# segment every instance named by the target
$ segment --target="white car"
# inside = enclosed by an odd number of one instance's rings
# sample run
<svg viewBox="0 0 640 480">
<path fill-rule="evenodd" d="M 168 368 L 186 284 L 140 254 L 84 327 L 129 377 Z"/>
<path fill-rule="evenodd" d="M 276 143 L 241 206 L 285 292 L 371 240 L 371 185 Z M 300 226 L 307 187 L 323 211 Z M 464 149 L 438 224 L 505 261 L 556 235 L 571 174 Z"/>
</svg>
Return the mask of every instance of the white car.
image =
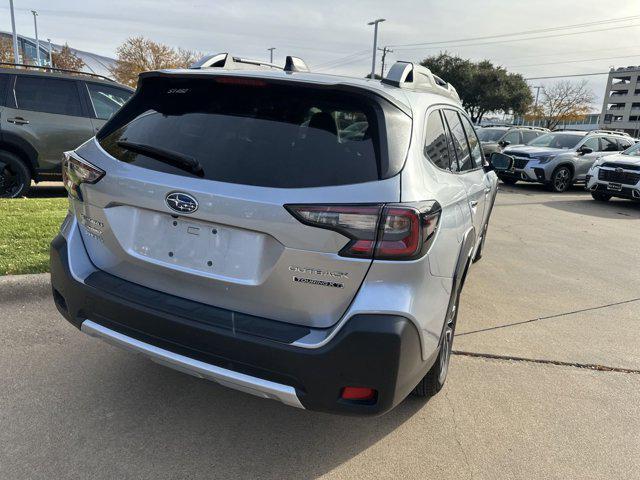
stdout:
<svg viewBox="0 0 640 480">
<path fill-rule="evenodd" d="M 594 199 L 600 201 L 607 201 L 614 197 L 625 198 L 640 201 L 640 143 L 637 143 L 620 154 L 611 155 L 604 158 L 598 159 L 590 169 L 586 178 L 586 187 L 591 193 Z"/>
<path fill-rule="evenodd" d="M 493 170 L 501 156 L 485 163 L 478 138 L 454 88 L 419 65 L 398 61 L 382 81 L 323 75 L 298 71 L 289 58 L 283 71 L 207 68 L 142 73 L 134 96 L 93 139 L 66 155 L 63 171 L 71 210 L 51 248 L 53 297 L 61 314 L 83 332 L 145 355 L 165 365 L 295 407 L 339 413 L 369 415 L 387 412 L 412 392 L 423 397 L 435 394 L 446 380 L 461 292 L 470 262 L 480 258 L 497 189 L 497 177 Z M 362 136 L 346 138 L 340 134 L 350 123 L 367 122 Z"/>
</svg>

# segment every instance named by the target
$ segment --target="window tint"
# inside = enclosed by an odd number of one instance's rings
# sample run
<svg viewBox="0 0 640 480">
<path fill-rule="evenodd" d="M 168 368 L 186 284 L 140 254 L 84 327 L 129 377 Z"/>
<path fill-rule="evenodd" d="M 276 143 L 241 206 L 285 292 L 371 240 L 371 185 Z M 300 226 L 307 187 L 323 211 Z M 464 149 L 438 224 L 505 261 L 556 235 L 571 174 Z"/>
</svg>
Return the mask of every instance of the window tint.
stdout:
<svg viewBox="0 0 640 480">
<path fill-rule="evenodd" d="M 523 143 L 526 144 L 538 137 L 541 133 L 536 131 L 526 130 L 521 131 L 523 138 Z"/>
<path fill-rule="evenodd" d="M 612 137 L 601 137 L 600 140 L 600 151 L 609 152 L 614 151 L 618 151 L 618 147 L 616 141 L 616 139 Z"/>
<path fill-rule="evenodd" d="M 107 120 L 131 97 L 132 93 L 126 90 L 98 84 L 90 83 L 86 83 L 92 104 L 97 118 Z"/>
<path fill-rule="evenodd" d="M 463 125 L 461 123 L 457 112 L 452 110 L 443 110 L 447 122 L 451 133 L 451 140 L 457 159 L 457 170 L 455 163 L 452 163 L 452 170 L 459 171 L 469 170 L 473 168 L 472 160 Z"/>
<path fill-rule="evenodd" d="M 18 75 L 16 80 L 15 91 L 17 101 L 19 109 L 66 115 L 81 116 L 81 112 L 80 101 L 78 92 L 76 82 L 72 80 L 68 80 L 45 78 L 41 78 Z"/>
<path fill-rule="evenodd" d="M 505 141 L 509 142 L 510 145 L 515 145 L 520 144 L 520 140 L 519 133 L 517 130 L 511 130 L 504 136 L 502 140 Z"/>
<path fill-rule="evenodd" d="M 447 137 L 440 113 L 438 110 L 430 113 L 427 122 L 424 152 L 425 156 L 430 159 L 433 164 L 442 169 L 450 169 L 451 162 L 449 148 L 447 142 Z"/>
<path fill-rule="evenodd" d="M 467 138 L 470 149 L 471 154 L 472 168 L 483 166 L 482 151 L 478 139 L 472 124 L 468 118 L 460 113 L 459 117 L 460 116 Z"/>
<path fill-rule="evenodd" d="M 380 109 L 368 97 L 332 90 L 269 84 L 261 82 L 242 84 L 212 80 L 153 79 L 145 83 L 131 101 L 98 134 L 99 142 L 106 151 L 119 160 L 145 168 L 185 176 L 194 176 L 162 159 L 123 146 L 122 142 L 150 146 L 157 150 L 189 157 L 200 162 L 205 179 L 238 184 L 288 188 L 297 188 L 349 184 L 379 180 L 382 155 L 406 156 L 406 142 L 403 151 L 391 150 L 391 141 L 381 147 L 380 136 L 387 133 L 380 129 L 377 113 Z M 401 132 L 410 130 L 409 118 L 402 114 L 396 118 L 385 114 L 385 128 Z"/>
<path fill-rule="evenodd" d="M 7 88 L 10 76 L 8 75 L 0 74 L 0 106 L 4 106 L 6 101 L 7 93 Z"/>
</svg>

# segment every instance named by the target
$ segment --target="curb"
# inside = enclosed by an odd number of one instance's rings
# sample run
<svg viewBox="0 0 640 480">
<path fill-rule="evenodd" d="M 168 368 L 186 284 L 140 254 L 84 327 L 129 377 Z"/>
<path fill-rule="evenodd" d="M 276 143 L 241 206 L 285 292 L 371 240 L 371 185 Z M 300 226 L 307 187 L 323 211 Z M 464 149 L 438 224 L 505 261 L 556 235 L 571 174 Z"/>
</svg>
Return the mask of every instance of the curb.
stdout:
<svg viewBox="0 0 640 480">
<path fill-rule="evenodd" d="M 16 275 L 0 276 L 0 303 L 5 302 L 26 301 L 31 297 L 43 297 L 50 294 L 50 273 L 44 273 L 42 274 L 32 274 Z"/>
</svg>

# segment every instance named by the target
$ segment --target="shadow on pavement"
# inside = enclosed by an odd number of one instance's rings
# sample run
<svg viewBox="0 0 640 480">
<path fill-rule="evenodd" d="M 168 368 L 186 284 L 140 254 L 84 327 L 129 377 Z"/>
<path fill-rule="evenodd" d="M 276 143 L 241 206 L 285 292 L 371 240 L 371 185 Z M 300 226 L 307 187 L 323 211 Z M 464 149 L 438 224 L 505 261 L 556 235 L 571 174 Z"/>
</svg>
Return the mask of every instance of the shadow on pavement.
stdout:
<svg viewBox="0 0 640 480">
<path fill-rule="evenodd" d="M 55 422 L 66 422 L 73 444 L 81 440 L 82 449 L 74 453 L 82 458 L 82 469 L 88 471 L 103 464 L 107 458 L 115 461 L 136 479 L 135 465 L 139 468 L 145 465 L 149 472 L 163 472 L 170 478 L 182 471 L 180 478 L 191 478 L 208 471 L 212 478 L 316 478 L 346 462 L 379 441 L 399 427 L 425 406 L 425 401 L 411 396 L 390 412 L 380 417 L 347 417 L 304 411 L 235 391 L 173 371 L 137 356 L 100 348 L 100 352 L 84 358 L 85 365 L 73 374 L 78 377 L 61 392 L 62 402 L 81 419 L 71 420 L 67 408 L 53 413 Z M 121 470 L 117 466 L 111 472 L 112 478 L 117 478 Z"/>
<path fill-rule="evenodd" d="M 590 195 L 587 199 L 581 200 L 556 201 L 544 202 L 543 205 L 549 207 L 564 211 L 603 218 L 616 219 L 626 219 L 631 220 L 636 219 L 640 219 L 640 202 L 622 199 L 611 199 L 608 203 L 594 201 Z"/>
</svg>

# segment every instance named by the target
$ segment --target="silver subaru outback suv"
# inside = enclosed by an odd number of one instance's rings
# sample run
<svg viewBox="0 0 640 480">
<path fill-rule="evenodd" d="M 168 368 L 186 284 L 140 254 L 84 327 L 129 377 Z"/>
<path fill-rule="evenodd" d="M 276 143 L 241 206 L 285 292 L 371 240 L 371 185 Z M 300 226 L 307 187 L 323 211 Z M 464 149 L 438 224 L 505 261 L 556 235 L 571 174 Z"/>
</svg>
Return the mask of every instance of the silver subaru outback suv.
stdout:
<svg viewBox="0 0 640 480">
<path fill-rule="evenodd" d="M 135 95 L 91 140 L 65 155 L 64 173 L 71 209 L 51 247 L 51 273 L 54 301 L 61 314 L 81 331 L 115 345 L 141 353 L 162 364 L 223 385 L 300 408 L 348 414 L 372 415 L 387 412 L 412 392 L 424 397 L 436 393 L 446 380 L 461 291 L 470 261 L 480 258 L 498 183 L 492 164 L 483 162 L 480 144 L 454 89 L 423 67 L 400 61 L 383 81 L 313 74 L 289 59 L 284 69 L 197 68 L 142 73 Z"/>
</svg>

